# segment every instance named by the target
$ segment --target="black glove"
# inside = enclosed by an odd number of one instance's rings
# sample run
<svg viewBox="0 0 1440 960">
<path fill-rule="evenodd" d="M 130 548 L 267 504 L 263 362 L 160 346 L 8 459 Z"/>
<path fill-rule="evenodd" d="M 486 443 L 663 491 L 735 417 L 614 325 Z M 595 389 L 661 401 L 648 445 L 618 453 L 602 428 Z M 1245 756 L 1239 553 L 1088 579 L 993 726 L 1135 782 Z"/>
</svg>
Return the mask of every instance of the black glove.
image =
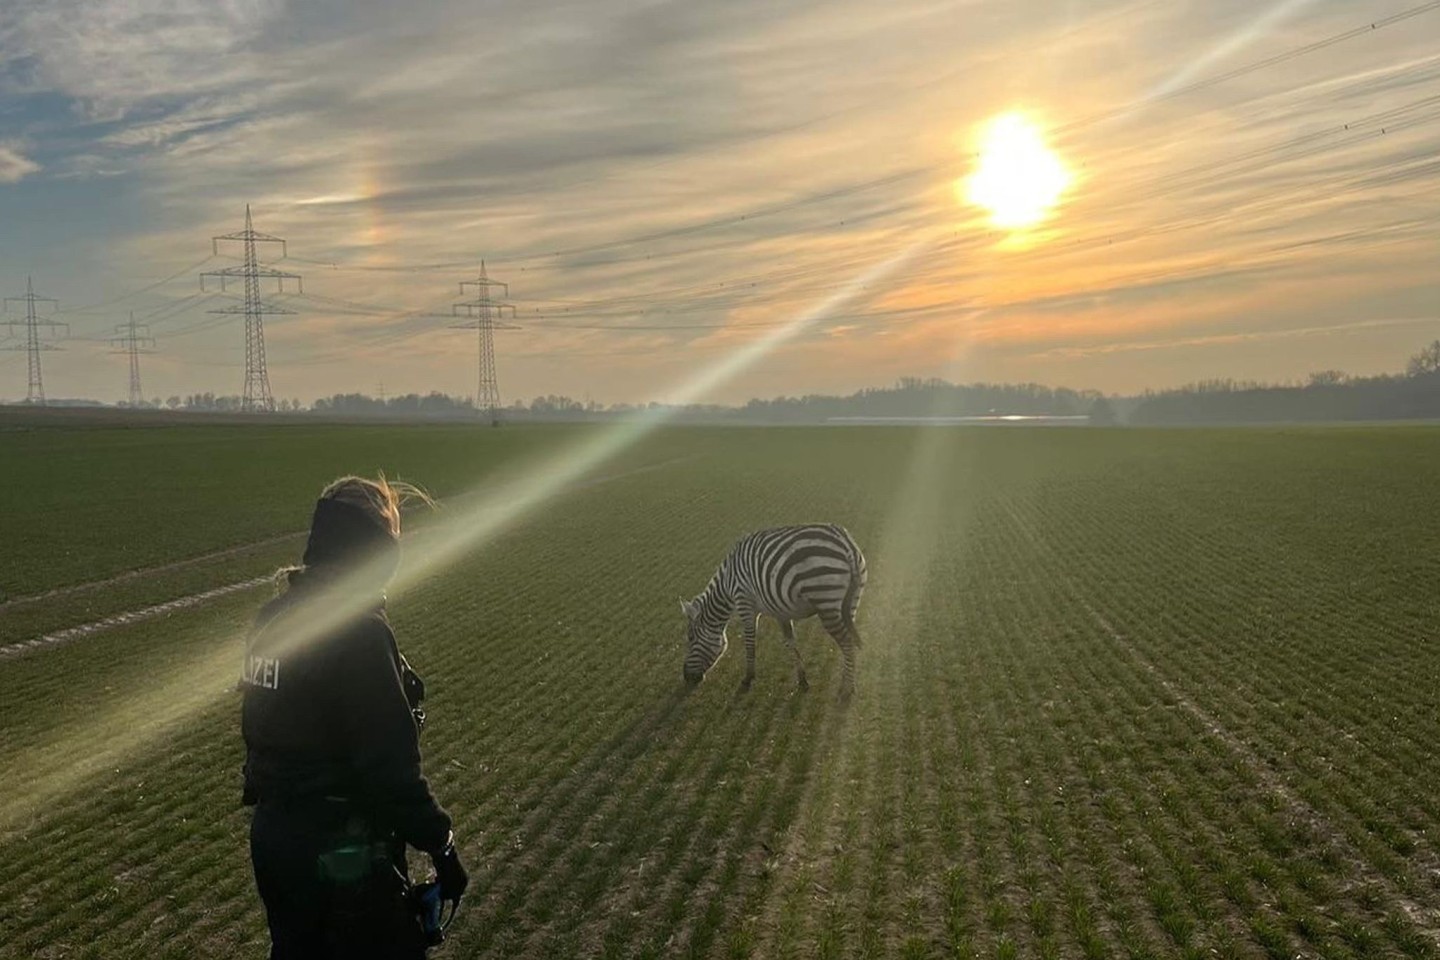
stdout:
<svg viewBox="0 0 1440 960">
<path fill-rule="evenodd" d="M 458 902 L 463 895 L 468 885 L 468 875 L 461 862 L 452 837 L 443 849 L 431 854 L 442 900 Z"/>
</svg>

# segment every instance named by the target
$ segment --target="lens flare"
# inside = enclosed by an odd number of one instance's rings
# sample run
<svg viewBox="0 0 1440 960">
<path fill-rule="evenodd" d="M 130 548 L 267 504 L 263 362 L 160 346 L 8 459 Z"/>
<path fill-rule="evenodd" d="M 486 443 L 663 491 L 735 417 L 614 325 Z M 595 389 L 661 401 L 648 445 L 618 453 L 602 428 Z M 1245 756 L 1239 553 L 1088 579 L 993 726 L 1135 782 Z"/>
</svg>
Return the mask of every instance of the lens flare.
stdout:
<svg viewBox="0 0 1440 960">
<path fill-rule="evenodd" d="M 1021 229 L 1034 226 L 1046 219 L 1071 183 L 1072 176 L 1055 153 L 1049 148 L 1039 127 L 1021 113 L 1008 113 L 990 120 L 981 131 L 978 166 L 969 177 L 957 184 L 957 191 L 964 201 L 987 210 L 994 225 L 1004 229 Z"/>
</svg>

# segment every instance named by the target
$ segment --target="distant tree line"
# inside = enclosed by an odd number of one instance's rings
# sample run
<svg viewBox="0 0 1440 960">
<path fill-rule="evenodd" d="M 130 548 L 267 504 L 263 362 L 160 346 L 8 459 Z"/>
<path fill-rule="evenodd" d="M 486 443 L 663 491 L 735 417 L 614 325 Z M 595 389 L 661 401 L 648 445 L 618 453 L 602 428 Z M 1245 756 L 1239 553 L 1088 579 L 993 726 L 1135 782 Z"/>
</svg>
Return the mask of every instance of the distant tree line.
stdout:
<svg viewBox="0 0 1440 960">
<path fill-rule="evenodd" d="M 811 395 L 752 400 L 740 407 L 709 404 L 670 406 L 657 403 L 608 405 L 552 394 L 512 402 L 501 409 L 501 419 L 520 421 L 608 419 L 663 409 L 680 419 L 695 421 L 721 420 L 770 423 L 820 422 L 841 417 L 943 417 L 1018 414 L 1041 416 L 1079 416 L 1088 414 L 1097 402 L 1106 403 L 1101 393 L 1031 385 L 977 384 L 959 385 L 936 379 L 905 378 L 892 387 L 864 389 L 848 396 Z M 412 394 L 382 399 L 359 393 L 339 394 L 317 400 L 309 409 L 318 414 L 346 416 L 448 416 L 475 417 L 472 399 L 433 392 L 427 395 Z M 214 409 L 238 409 L 238 397 L 232 405 L 219 405 Z M 215 398 L 217 404 L 232 398 Z"/>
<path fill-rule="evenodd" d="M 1318 371 L 1301 384 L 1280 385 L 1228 380 L 1209 380 L 1174 389 L 1143 394 L 1130 412 L 1128 422 L 1138 425 L 1312 421 L 1350 421 L 1440 418 L 1440 339 L 1410 358 L 1404 374 L 1352 377 L 1339 370 Z"/>
<path fill-rule="evenodd" d="M 384 398 L 375 398 L 360 393 L 338 394 L 316 400 L 310 408 L 314 413 L 343 416 L 441 417 L 474 417 L 474 408 L 469 398 L 456 398 L 444 393 L 433 391 L 424 395 L 413 393 Z"/>
<path fill-rule="evenodd" d="M 242 408 L 242 397 L 238 395 L 217 395 L 210 392 L 182 396 L 173 395 L 161 402 L 159 398 L 140 404 L 144 408 L 157 409 L 182 410 L 192 412 L 239 412 Z M 307 409 L 300 400 L 282 399 L 276 402 L 276 408 L 282 412 L 301 411 Z"/>
<path fill-rule="evenodd" d="M 714 404 L 666 405 L 657 403 L 608 405 L 552 394 L 512 402 L 501 410 L 501 420 L 520 422 L 603 420 L 662 410 L 676 419 L 693 422 L 816 423 L 844 417 L 910 418 L 1002 415 L 1065 416 L 1091 415 L 1098 423 L 1114 423 L 1115 413 L 1101 393 L 1029 384 L 954 384 L 938 379 L 904 378 L 889 388 L 869 388 L 847 396 L 810 395 L 751 401 L 739 407 Z M 478 415 L 471 398 L 436 392 L 379 398 L 356 392 L 323 397 L 308 406 L 297 400 L 277 400 L 279 412 L 311 413 L 330 417 L 472 419 Z M 239 412 L 242 408 L 241 396 L 207 393 L 167 398 L 164 408 L 196 412 Z M 146 407 L 160 408 L 160 400 L 145 403 Z"/>
<path fill-rule="evenodd" d="M 735 412 L 743 419 L 762 422 L 822 422 L 836 418 L 863 417 L 887 418 L 966 417 L 1013 415 L 1040 416 L 1085 416 L 1102 396 L 1098 391 L 1083 391 L 1032 384 L 956 384 L 940 379 L 902 378 L 893 387 L 865 389 L 846 396 L 812 395 L 751 400 Z"/>
<path fill-rule="evenodd" d="M 817 423 L 849 418 L 905 419 L 1002 416 L 1085 417 L 1096 426 L 1124 423 L 1143 425 L 1414 419 L 1440 418 L 1440 340 L 1436 340 L 1411 357 L 1403 374 L 1353 377 L 1339 370 L 1316 371 L 1303 383 L 1279 384 L 1217 379 L 1126 397 L 1034 384 L 953 383 L 940 379 L 903 378 L 890 387 L 864 389 L 845 396 L 814 394 L 751 400 L 739 407 L 717 405 L 605 404 L 552 394 L 512 402 L 501 410 L 501 420 L 522 422 L 611 419 L 659 410 L 688 422 Z M 472 399 L 435 392 L 378 398 L 359 393 L 335 394 L 306 405 L 296 398 L 277 401 L 278 411 L 347 417 L 474 419 L 477 414 Z M 240 412 L 241 396 L 206 393 L 167 397 L 162 407 L 193 412 Z M 144 402 L 146 408 L 161 408 L 160 399 Z M 63 403 L 84 404 L 94 401 L 74 400 Z"/>
<path fill-rule="evenodd" d="M 316 413 L 341 416 L 452 417 L 474 418 L 477 414 L 472 398 L 451 396 L 442 392 L 434 391 L 424 395 L 414 393 L 385 398 L 377 398 L 358 393 L 338 394 L 317 400 L 310 409 Z M 530 401 L 516 400 L 501 409 L 503 419 L 577 419 L 605 413 L 612 409 L 593 402 L 583 402 L 562 395 L 544 395 Z"/>
</svg>

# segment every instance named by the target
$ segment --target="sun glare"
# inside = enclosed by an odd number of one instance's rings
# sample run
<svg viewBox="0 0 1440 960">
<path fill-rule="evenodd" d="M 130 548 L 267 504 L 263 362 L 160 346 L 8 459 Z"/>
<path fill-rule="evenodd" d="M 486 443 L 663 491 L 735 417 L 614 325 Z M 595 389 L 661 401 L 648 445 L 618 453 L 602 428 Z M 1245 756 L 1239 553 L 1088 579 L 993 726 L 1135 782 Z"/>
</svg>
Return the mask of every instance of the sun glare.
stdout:
<svg viewBox="0 0 1440 960">
<path fill-rule="evenodd" d="M 1033 226 L 1045 220 L 1071 182 L 1071 175 L 1059 158 L 1045 143 L 1042 131 L 1033 121 L 1019 113 L 1008 113 L 989 120 L 980 131 L 978 163 L 973 173 L 955 186 L 963 200 L 987 210 L 994 226 L 1015 230 Z"/>
</svg>

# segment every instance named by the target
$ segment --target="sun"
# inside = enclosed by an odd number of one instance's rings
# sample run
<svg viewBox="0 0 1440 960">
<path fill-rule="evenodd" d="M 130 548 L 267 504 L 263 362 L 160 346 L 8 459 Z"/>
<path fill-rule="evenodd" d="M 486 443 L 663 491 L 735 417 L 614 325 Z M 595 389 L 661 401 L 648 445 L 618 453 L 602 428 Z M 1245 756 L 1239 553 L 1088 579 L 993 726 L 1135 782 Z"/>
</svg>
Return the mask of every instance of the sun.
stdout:
<svg viewBox="0 0 1440 960">
<path fill-rule="evenodd" d="M 1034 226 L 1046 219 L 1072 181 L 1072 176 L 1060 159 L 1046 144 L 1041 127 L 1021 113 L 1013 112 L 994 117 L 980 131 L 978 164 L 970 175 L 956 184 L 957 193 L 964 201 L 987 210 L 994 225 L 1004 229 L 1018 230 Z"/>
</svg>

